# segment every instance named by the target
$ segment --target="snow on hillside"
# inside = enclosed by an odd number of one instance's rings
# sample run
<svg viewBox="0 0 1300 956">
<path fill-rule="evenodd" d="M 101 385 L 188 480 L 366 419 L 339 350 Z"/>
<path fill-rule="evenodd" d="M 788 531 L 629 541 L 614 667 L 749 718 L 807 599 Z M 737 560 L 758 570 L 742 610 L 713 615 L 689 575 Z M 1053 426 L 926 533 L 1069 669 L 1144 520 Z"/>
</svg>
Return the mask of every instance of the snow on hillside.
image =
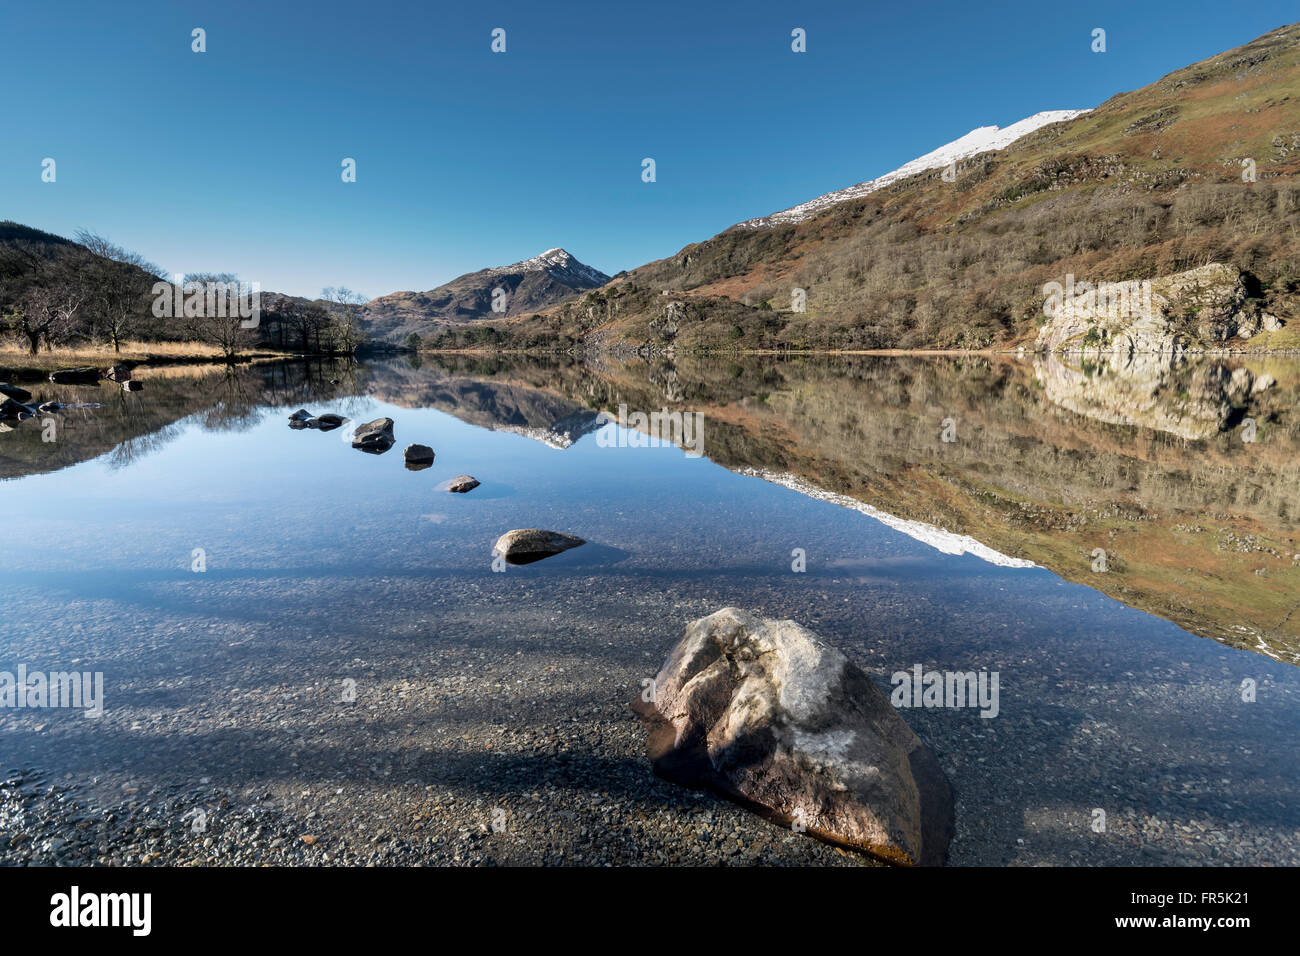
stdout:
<svg viewBox="0 0 1300 956">
<path fill-rule="evenodd" d="M 770 215 L 745 221 L 737 225 L 744 228 L 758 228 L 778 224 L 799 222 L 834 204 L 861 197 L 907 177 L 929 170 L 945 167 L 952 163 L 986 151 L 1002 149 L 1043 126 L 1072 119 L 1091 110 L 1056 110 L 1041 112 L 1004 128 L 993 126 L 981 127 L 880 177 L 820 196 L 809 201 Z"/>
</svg>

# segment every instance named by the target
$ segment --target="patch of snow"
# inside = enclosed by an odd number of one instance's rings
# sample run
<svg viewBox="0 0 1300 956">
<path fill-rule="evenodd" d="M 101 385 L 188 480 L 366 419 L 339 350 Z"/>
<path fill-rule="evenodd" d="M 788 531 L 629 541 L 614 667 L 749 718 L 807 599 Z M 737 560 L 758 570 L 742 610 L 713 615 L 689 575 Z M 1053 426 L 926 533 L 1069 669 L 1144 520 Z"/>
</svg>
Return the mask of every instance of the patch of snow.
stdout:
<svg viewBox="0 0 1300 956">
<path fill-rule="evenodd" d="M 1058 110 L 1041 112 L 1004 128 L 993 126 L 981 127 L 880 177 L 817 197 L 809 201 L 770 215 L 745 221 L 737 225 L 744 228 L 760 228 L 782 223 L 794 223 L 809 218 L 829 206 L 866 195 L 907 177 L 929 170 L 946 167 L 952 163 L 984 152 L 1003 149 L 1032 132 L 1049 124 L 1067 121 L 1089 112 L 1085 110 Z"/>
</svg>

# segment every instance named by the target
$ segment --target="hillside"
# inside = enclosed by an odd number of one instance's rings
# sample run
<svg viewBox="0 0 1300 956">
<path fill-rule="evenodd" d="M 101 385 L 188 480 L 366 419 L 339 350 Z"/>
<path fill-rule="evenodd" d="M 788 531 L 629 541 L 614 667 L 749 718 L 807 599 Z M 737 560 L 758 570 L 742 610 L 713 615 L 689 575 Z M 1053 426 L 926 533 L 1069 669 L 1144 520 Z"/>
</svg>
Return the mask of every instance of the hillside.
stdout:
<svg viewBox="0 0 1300 956">
<path fill-rule="evenodd" d="M 463 275 L 434 289 L 421 293 L 405 291 L 378 297 L 367 304 L 363 319 L 368 336 L 373 341 L 400 346 L 413 333 L 425 338 L 438 333 L 450 325 L 500 315 L 506 317 L 531 314 L 552 306 L 584 291 L 604 285 L 611 277 L 582 263 L 563 249 L 555 248 L 529 259 L 506 266 L 486 269 Z M 502 309 L 493 311 L 494 295 L 499 295 Z"/>
<path fill-rule="evenodd" d="M 604 288 L 533 318 L 493 323 L 495 330 L 451 331 L 438 344 L 460 346 L 491 342 L 539 348 L 550 334 L 559 342 L 618 348 L 1032 348 L 1043 315 L 1044 285 L 1071 276 L 1094 283 L 1150 279 L 1217 263 L 1239 270 L 1253 310 L 1288 320 L 1299 314 L 1300 199 L 1300 25 L 1292 25 L 1107 101 L 1091 111 L 1037 128 L 1006 146 L 957 160 L 952 177 L 936 166 L 867 191 L 847 189 L 797 216 L 769 216 L 739 224 L 667 258 L 642 266 Z M 1252 349 L 1300 347 L 1294 324 L 1250 339 Z M 793 310 L 794 289 L 806 292 L 806 312 Z"/>
</svg>

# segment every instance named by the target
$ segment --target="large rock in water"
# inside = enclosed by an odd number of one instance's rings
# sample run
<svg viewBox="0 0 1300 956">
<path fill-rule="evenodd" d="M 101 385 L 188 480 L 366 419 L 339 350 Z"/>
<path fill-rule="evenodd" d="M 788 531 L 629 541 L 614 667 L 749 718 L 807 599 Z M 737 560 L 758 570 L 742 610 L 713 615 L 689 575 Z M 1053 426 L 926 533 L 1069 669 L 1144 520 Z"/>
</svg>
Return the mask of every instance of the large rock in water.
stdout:
<svg viewBox="0 0 1300 956">
<path fill-rule="evenodd" d="M 87 367 L 55 370 L 49 374 L 49 382 L 57 384 L 98 385 L 101 376 L 98 369 Z"/>
<path fill-rule="evenodd" d="M 0 396 L 7 397 L 21 403 L 26 403 L 33 397 L 30 391 L 5 383 L 0 383 Z"/>
<path fill-rule="evenodd" d="M 500 555 L 512 564 L 527 564 L 585 544 L 585 540 L 572 535 L 540 529 L 516 529 L 501 535 L 494 544 L 493 553 Z"/>
<path fill-rule="evenodd" d="M 651 722 L 650 753 L 656 774 L 686 786 L 711 788 L 785 824 L 797 823 L 816 836 L 900 864 L 942 865 L 953 830 L 953 792 L 933 752 L 915 735 L 868 676 L 839 652 L 794 622 L 764 619 L 735 608 L 726 608 L 690 624 L 655 680 L 652 703 L 639 698 L 632 706 Z"/>
<path fill-rule="evenodd" d="M 430 446 L 414 443 L 404 448 L 404 458 L 407 468 L 415 470 L 431 467 L 435 459 L 435 452 Z"/>
<path fill-rule="evenodd" d="M 466 475 L 460 475 L 450 480 L 447 485 L 447 491 L 453 493 L 463 494 L 468 492 L 479 486 L 480 482 L 472 476 Z"/>
<path fill-rule="evenodd" d="M 352 446 L 361 450 L 376 453 L 382 453 L 391 448 L 395 441 L 393 431 L 394 423 L 391 418 L 383 418 L 358 426 L 354 431 L 352 437 Z"/>
</svg>

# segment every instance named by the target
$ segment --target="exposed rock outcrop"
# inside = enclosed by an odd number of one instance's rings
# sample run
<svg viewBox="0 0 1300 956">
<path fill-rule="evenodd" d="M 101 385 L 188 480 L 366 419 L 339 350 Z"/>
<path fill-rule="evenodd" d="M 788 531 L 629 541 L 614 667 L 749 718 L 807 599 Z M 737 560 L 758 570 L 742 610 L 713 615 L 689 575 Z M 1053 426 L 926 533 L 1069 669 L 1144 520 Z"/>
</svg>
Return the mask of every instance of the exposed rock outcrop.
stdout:
<svg viewBox="0 0 1300 956">
<path fill-rule="evenodd" d="M 868 676 L 842 654 L 794 622 L 763 619 L 735 608 L 727 608 L 690 623 L 646 695 L 633 705 L 652 725 L 650 752 L 657 774 L 688 786 L 705 786 L 823 838 L 899 864 L 941 865 L 953 832 L 953 792 L 933 753 L 919 740 Z"/>
<path fill-rule="evenodd" d="M 1193 348 L 1221 346 L 1233 338 L 1250 338 L 1267 323 L 1249 303 L 1245 279 L 1239 270 L 1227 264 L 1210 264 L 1188 271 L 1144 281 L 1101 283 L 1098 287 L 1072 282 L 1045 287 L 1047 320 L 1036 338 L 1037 351 L 1131 355 L 1140 352 L 1174 355 Z"/>
</svg>

